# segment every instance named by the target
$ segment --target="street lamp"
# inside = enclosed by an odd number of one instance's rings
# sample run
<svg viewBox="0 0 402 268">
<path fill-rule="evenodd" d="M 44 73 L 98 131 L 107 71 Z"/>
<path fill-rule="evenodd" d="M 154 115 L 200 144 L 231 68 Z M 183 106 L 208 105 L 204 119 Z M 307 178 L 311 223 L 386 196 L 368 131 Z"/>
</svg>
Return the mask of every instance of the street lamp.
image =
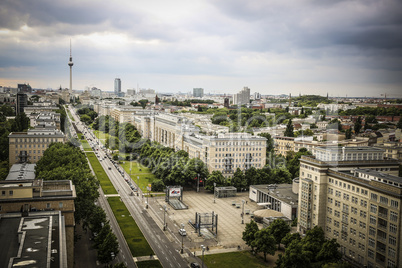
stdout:
<svg viewBox="0 0 402 268">
<path fill-rule="evenodd" d="M 215 193 L 216 195 L 215 191 L 216 183 L 215 181 L 213 185 L 214 185 L 214 204 L 215 202 Z"/>
<path fill-rule="evenodd" d="M 163 211 L 164 215 L 164 218 L 163 231 L 167 230 L 166 229 L 166 222 L 165 217 L 167 210 L 167 208 L 165 204 L 164 207 L 164 213 Z"/>
<path fill-rule="evenodd" d="M 201 175 L 197 174 L 197 192 L 199 192 L 199 182 L 200 176 Z"/>
<path fill-rule="evenodd" d="M 137 176 L 137 197 L 139 194 L 139 188 L 140 190 L 139 185 L 139 176 Z"/>
<path fill-rule="evenodd" d="M 244 206 L 245 202 L 246 201 L 242 200 L 242 224 L 244 224 Z"/>
<path fill-rule="evenodd" d="M 184 241 L 183 243 L 184 239 L 183 241 L 184 237 L 184 234 L 183 236 L 184 232 L 184 223 L 181 223 L 181 227 L 183 231 L 182 234 L 182 241 L 181 254 L 183 254 L 184 248 Z"/>
<path fill-rule="evenodd" d="M 204 268 L 204 256 L 205 248 L 202 244 L 201 246 L 202 252 L 202 268 Z"/>
</svg>

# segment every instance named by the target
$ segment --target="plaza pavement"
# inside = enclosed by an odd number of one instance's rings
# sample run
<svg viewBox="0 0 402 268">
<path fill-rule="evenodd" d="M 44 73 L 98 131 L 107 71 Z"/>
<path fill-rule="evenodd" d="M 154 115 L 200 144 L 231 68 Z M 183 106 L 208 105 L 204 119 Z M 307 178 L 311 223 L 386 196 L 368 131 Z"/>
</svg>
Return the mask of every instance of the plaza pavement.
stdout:
<svg viewBox="0 0 402 268">
<path fill-rule="evenodd" d="M 241 223 L 242 204 L 242 200 L 247 201 L 244 205 L 244 210 L 249 209 L 251 213 L 258 209 L 257 204 L 248 198 L 248 192 L 237 193 L 236 197 L 220 198 L 216 198 L 214 203 L 213 194 L 202 190 L 198 193 L 193 190 L 183 190 L 183 201 L 188 207 L 188 209 L 180 210 L 175 210 L 167 204 L 168 210 L 166 215 L 166 219 L 168 226 L 166 234 L 172 242 L 181 243 L 180 236 L 176 234 L 180 228 L 181 223 L 184 223 L 189 241 L 184 242 L 184 247 L 191 253 L 196 252 L 197 256 L 201 255 L 200 247 L 203 245 L 209 247 L 209 252 L 205 251 L 205 254 L 220 253 L 234 251 L 238 250 L 238 246 L 242 249 L 249 249 L 242 239 L 242 233 L 245 227 L 245 224 L 251 221 L 250 215 L 244 215 L 244 224 Z M 191 220 L 194 224 L 196 212 L 203 213 L 212 213 L 213 210 L 218 216 L 218 234 L 216 238 L 211 238 L 207 239 L 202 236 L 200 238 L 188 222 Z M 150 197 L 149 203 L 150 207 L 150 214 L 162 229 L 163 227 L 163 212 L 162 208 L 165 203 L 164 197 Z M 236 201 L 237 204 L 241 204 L 239 209 L 232 205 L 232 201 Z M 259 228 L 263 227 L 259 223 Z"/>
</svg>

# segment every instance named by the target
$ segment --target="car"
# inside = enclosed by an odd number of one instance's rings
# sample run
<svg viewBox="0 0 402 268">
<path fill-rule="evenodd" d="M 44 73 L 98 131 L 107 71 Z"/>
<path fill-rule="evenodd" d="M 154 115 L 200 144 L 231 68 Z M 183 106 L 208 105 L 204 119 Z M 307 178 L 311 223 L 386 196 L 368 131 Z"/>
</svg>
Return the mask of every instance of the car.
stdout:
<svg viewBox="0 0 402 268">
<path fill-rule="evenodd" d="M 108 167 L 109 170 L 111 170 L 111 167 Z"/>
<path fill-rule="evenodd" d="M 186 232 L 185 229 L 179 229 L 179 234 L 182 236 L 186 236 Z"/>
<path fill-rule="evenodd" d="M 194 262 L 190 264 L 190 267 L 193 268 L 197 268 L 201 267 L 198 263 Z"/>
</svg>

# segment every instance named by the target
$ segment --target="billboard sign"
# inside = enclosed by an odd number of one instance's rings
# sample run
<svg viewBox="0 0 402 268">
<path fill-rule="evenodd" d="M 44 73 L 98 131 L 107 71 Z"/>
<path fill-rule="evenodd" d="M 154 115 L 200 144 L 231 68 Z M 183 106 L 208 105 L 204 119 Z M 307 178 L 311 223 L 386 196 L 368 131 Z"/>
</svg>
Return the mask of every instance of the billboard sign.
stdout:
<svg viewBox="0 0 402 268">
<path fill-rule="evenodd" d="M 181 195 L 181 189 L 179 188 L 170 188 L 169 191 L 169 196 L 172 197 L 180 197 Z"/>
</svg>

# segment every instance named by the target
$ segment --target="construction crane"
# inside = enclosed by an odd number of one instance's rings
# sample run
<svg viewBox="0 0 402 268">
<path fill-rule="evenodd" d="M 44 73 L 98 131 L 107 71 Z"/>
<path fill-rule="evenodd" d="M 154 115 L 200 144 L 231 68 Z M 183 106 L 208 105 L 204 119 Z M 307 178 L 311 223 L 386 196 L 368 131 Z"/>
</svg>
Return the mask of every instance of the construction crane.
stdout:
<svg viewBox="0 0 402 268">
<path fill-rule="evenodd" d="M 387 98 L 387 96 L 391 96 L 400 97 L 402 96 L 402 94 L 388 94 L 384 93 L 386 94 L 380 94 L 380 96 L 384 96 L 385 101 Z"/>
</svg>

